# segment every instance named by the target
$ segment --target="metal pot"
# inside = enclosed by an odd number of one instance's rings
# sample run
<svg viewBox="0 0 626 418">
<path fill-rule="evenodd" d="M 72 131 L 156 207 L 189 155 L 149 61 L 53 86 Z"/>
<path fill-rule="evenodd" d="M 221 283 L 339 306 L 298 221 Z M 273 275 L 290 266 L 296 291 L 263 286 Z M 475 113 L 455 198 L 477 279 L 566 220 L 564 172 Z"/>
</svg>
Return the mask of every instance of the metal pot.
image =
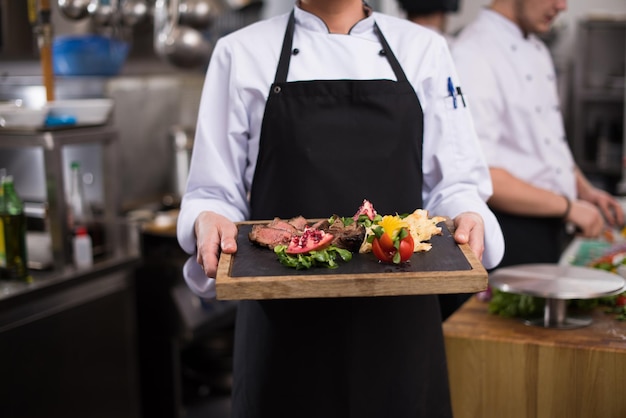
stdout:
<svg viewBox="0 0 626 418">
<path fill-rule="evenodd" d="M 59 8 L 65 17 L 75 20 L 79 20 L 84 18 L 88 16 L 88 6 L 91 0 L 58 0 L 57 5 L 58 3 Z"/>
<path fill-rule="evenodd" d="M 91 0 L 88 6 L 88 11 L 91 16 L 93 21 L 97 24 L 102 25 L 107 25 L 115 23 L 117 16 L 117 2 L 108 2 L 106 3 L 99 0 Z"/>
<path fill-rule="evenodd" d="M 181 26 L 178 24 L 179 18 L 179 12 L 180 0 L 158 0 L 155 4 L 154 22 L 155 32 L 155 49 L 158 55 L 165 59 L 174 65 L 179 67 L 188 68 L 196 67 L 207 64 L 213 49 L 213 45 L 204 37 L 202 33 L 195 29 L 187 26 Z"/>
<path fill-rule="evenodd" d="M 177 66 L 185 68 L 190 68 L 205 65 L 208 61 L 212 52 L 213 46 L 200 32 L 192 28 L 184 26 L 175 26 L 169 33 L 163 45 L 163 54 L 168 61 Z"/>
<path fill-rule="evenodd" d="M 223 12 L 225 7 L 221 0 L 183 0 L 179 5 L 179 16 L 180 24 L 199 29 L 205 29 L 211 26 L 214 22 Z"/>
<path fill-rule="evenodd" d="M 147 2 L 144 0 L 124 0 L 121 5 L 121 18 L 123 23 L 130 26 L 134 25 L 144 19 L 149 12 L 149 8 Z"/>
</svg>

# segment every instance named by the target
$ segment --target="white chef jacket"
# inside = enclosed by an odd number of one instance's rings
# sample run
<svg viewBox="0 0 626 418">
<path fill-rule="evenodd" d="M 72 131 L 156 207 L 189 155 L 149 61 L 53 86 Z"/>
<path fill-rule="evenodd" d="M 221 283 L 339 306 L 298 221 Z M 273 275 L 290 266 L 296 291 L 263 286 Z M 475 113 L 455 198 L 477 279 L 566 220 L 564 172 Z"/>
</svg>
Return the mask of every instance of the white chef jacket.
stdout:
<svg viewBox="0 0 626 418">
<path fill-rule="evenodd" d="M 296 22 L 293 45 L 300 52 L 291 56 L 287 81 L 323 79 L 396 79 L 388 60 L 379 53 L 382 48 L 373 26 L 376 21 L 416 92 L 424 112 L 423 170 L 424 174 L 423 190 L 407 191 L 422 194 L 425 207 L 431 214 L 454 217 L 465 210 L 479 212 L 484 217 L 486 247 L 483 262 L 487 267 L 494 267 L 503 256 L 504 244 L 499 224 L 485 203 L 492 193 L 489 173 L 478 143 L 469 113 L 460 103 L 454 108 L 447 89 L 447 78 L 458 79 L 444 38 L 406 20 L 376 13 L 358 22 L 348 34 L 330 34 L 323 20 L 295 6 Z M 248 193 L 251 188 L 258 152 L 261 127 L 266 101 L 275 75 L 289 14 L 284 14 L 251 25 L 220 38 L 215 45 L 202 93 L 186 192 L 182 200 L 177 231 L 180 246 L 191 255 L 196 251 L 194 221 L 201 211 L 212 210 L 236 222 L 247 219 L 249 215 Z M 213 295 L 201 270 L 190 260 L 185 267 L 185 275 L 190 288 L 202 296 Z M 292 167 L 285 166 L 285 175 L 297 175 L 297 160 Z M 363 167 L 363 169 L 382 169 L 391 162 L 381 161 L 380 167 Z M 385 138 L 381 138 L 380 146 L 384 148 Z"/>
<path fill-rule="evenodd" d="M 515 176 L 535 186 L 565 195 L 572 199 L 576 197 L 575 164 L 566 138 L 558 96 L 555 69 L 548 49 L 540 39 L 532 34 L 525 38 L 519 27 L 503 16 L 488 9 L 483 9 L 476 20 L 461 31 L 451 48 L 453 57 L 463 84 L 463 89 L 475 123 L 477 133 L 489 166 L 505 169 Z"/>
</svg>

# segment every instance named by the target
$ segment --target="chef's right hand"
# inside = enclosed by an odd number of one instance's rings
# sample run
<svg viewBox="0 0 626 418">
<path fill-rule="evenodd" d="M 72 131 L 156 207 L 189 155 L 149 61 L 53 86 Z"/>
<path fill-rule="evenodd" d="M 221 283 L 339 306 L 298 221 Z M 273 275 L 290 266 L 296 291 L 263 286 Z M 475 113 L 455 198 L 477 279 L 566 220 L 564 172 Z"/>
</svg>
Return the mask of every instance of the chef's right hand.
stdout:
<svg viewBox="0 0 626 418">
<path fill-rule="evenodd" d="M 211 211 L 204 211 L 199 214 L 194 224 L 196 238 L 197 252 L 197 261 L 204 271 L 207 277 L 211 278 L 215 278 L 217 270 L 219 256 L 221 252 L 229 254 L 235 253 L 237 249 L 236 239 L 237 233 L 237 227 L 233 222 L 223 216 Z"/>
<path fill-rule="evenodd" d="M 571 203 L 571 208 L 566 220 L 576 226 L 582 236 L 586 238 L 597 238 L 604 231 L 605 225 L 604 219 L 598 207 L 586 201 L 580 200 L 576 200 Z"/>
</svg>

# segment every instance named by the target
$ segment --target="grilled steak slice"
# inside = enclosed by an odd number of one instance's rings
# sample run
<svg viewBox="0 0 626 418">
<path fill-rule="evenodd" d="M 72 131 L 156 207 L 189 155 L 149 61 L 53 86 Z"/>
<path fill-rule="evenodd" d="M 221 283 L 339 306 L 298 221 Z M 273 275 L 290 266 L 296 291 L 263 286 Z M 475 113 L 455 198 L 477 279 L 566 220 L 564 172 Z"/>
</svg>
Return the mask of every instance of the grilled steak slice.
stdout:
<svg viewBox="0 0 626 418">
<path fill-rule="evenodd" d="M 278 245 L 288 245 L 293 235 L 301 234 L 308 222 L 305 217 L 299 216 L 286 221 L 278 218 L 267 224 L 257 224 L 253 225 L 248 237 L 251 242 L 258 245 L 272 249 Z M 322 230 L 333 235 L 334 237 L 332 244 L 338 247 L 346 249 L 353 252 L 358 252 L 361 245 L 365 237 L 365 228 L 355 223 L 345 226 L 338 216 L 334 214 L 334 221 L 332 226 L 327 218 L 315 223 L 312 227 Z"/>
<path fill-rule="evenodd" d="M 298 216 L 286 221 L 277 217 L 267 224 L 254 224 L 249 235 L 249 240 L 254 243 L 261 246 L 268 247 L 272 249 L 278 245 L 284 244 L 288 244 L 293 235 L 301 234 L 308 222 L 304 217 Z"/>
<path fill-rule="evenodd" d="M 358 252 L 361 245 L 365 237 L 365 227 L 356 223 L 340 229 L 331 227 L 329 231 L 335 237 L 332 243 L 338 247 L 343 248 L 352 252 Z"/>
<path fill-rule="evenodd" d="M 345 226 L 336 214 L 332 226 L 327 220 L 325 224 L 320 224 L 320 228 L 333 235 L 334 237 L 332 244 L 338 247 L 354 252 L 358 252 L 361 245 L 365 237 L 365 227 L 356 223 Z"/>
<path fill-rule="evenodd" d="M 327 232 L 330 225 L 329 220 L 327 219 L 323 219 L 314 223 L 311 227 L 314 228 L 318 229 L 323 230 L 326 232 Z"/>
<path fill-rule="evenodd" d="M 250 241 L 258 245 L 271 248 L 272 249 L 278 245 L 285 244 L 285 245 L 289 243 L 295 228 L 288 230 L 282 228 L 278 228 L 263 224 L 254 224 L 248 236 Z"/>
<path fill-rule="evenodd" d="M 305 226 L 309 225 L 307 219 L 302 216 L 298 216 L 289 220 L 288 223 L 296 228 L 300 232 L 304 230 Z"/>
<path fill-rule="evenodd" d="M 268 224 L 264 225 L 259 224 L 258 226 L 263 226 L 267 227 L 281 230 L 289 232 L 293 235 L 304 228 L 298 228 L 288 221 L 283 220 L 277 217 Z"/>
</svg>

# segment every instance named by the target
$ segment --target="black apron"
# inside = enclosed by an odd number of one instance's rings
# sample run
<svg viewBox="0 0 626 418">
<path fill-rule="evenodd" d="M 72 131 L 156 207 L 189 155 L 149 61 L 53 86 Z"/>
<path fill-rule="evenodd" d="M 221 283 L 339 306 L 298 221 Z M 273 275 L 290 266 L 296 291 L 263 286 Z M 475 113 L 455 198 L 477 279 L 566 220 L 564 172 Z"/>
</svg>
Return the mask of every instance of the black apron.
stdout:
<svg viewBox="0 0 626 418">
<path fill-rule="evenodd" d="M 437 298 L 429 296 L 242 301 L 239 306 L 235 332 L 233 418 L 276 418 L 451 417 L 445 354 Z M 331 215 L 352 216 L 366 197 L 383 214 L 410 212 L 421 207 L 423 114 L 417 96 L 377 26 L 376 30 L 382 45 L 381 59 L 387 59 L 398 80 L 339 80 L 286 82 L 292 47 L 295 18 L 291 14 L 276 75 L 266 106 L 260 138 L 260 147 L 251 195 L 251 219 L 288 218 L 299 215 L 321 219 Z"/>
<path fill-rule="evenodd" d="M 492 209 L 501 227 L 505 243 L 505 251 L 502 261 L 497 267 L 502 267 L 520 264 L 537 263 L 557 263 L 570 238 L 566 233 L 562 219 L 557 217 L 530 217 L 513 215 L 497 211 Z"/>
</svg>

